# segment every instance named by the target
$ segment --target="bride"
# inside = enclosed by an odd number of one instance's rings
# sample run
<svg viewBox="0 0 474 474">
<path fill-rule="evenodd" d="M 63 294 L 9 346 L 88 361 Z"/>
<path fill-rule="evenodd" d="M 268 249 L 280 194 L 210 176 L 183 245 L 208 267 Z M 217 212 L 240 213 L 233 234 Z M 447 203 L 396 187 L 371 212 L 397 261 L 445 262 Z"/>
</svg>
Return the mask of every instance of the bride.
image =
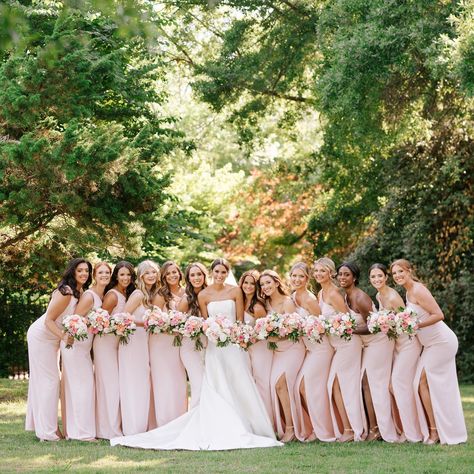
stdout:
<svg viewBox="0 0 474 474">
<path fill-rule="evenodd" d="M 209 341 L 205 357 L 205 369 L 199 405 L 180 417 L 163 426 L 151 431 L 135 435 L 113 438 L 111 444 L 147 449 L 219 450 L 281 446 L 283 444 L 276 440 L 272 426 L 251 374 L 246 354 L 239 348 L 234 346 L 219 348 Z M 213 284 L 200 292 L 198 298 L 202 317 L 224 315 L 233 321 L 243 319 L 243 297 L 239 288 L 225 283 L 230 270 L 228 263 L 223 259 L 216 259 L 211 266 Z"/>
</svg>

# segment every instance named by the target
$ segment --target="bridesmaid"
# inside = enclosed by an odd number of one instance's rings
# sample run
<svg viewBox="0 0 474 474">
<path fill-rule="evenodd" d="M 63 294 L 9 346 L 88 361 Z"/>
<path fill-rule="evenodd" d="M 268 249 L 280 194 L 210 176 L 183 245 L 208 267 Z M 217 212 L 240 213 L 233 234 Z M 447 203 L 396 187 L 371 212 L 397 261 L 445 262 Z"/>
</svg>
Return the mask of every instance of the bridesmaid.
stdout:
<svg viewBox="0 0 474 474">
<path fill-rule="evenodd" d="M 361 338 L 363 346 L 361 372 L 362 393 L 369 423 L 369 430 L 366 441 L 373 441 L 381 438 L 387 442 L 398 442 L 398 437 L 392 415 L 391 397 L 389 388 L 394 346 L 394 342 L 387 338 L 383 333 L 375 334 L 370 334 L 367 327 L 367 320 L 371 311 L 375 309 L 371 298 L 357 286 L 360 276 L 360 269 L 355 263 L 346 263 L 339 273 L 339 280 L 341 285 L 345 290 L 349 307 L 357 316 L 359 320 L 362 318 L 355 331 Z M 371 267 L 371 276 L 373 271 Z"/>
<path fill-rule="evenodd" d="M 27 334 L 29 365 L 29 380 L 27 410 L 25 428 L 26 430 L 35 432 L 40 441 L 57 441 L 64 438 L 58 426 L 58 405 L 60 389 L 59 361 L 60 341 L 70 344 L 74 341 L 63 332 L 61 324 L 63 317 L 74 314 L 77 302 L 83 290 L 88 288 L 91 282 L 92 267 L 89 262 L 81 258 L 76 258 L 69 262 L 60 282 L 52 295 L 46 312 L 29 327 Z"/>
<path fill-rule="evenodd" d="M 271 396 L 277 433 L 281 441 L 288 442 L 295 439 L 295 431 L 298 431 L 296 407 L 294 394 L 296 378 L 305 357 L 305 347 L 302 341 L 295 342 L 285 339 L 278 339 L 278 349 L 274 351 L 270 381 Z M 285 286 L 279 275 L 271 270 L 265 270 L 261 275 L 259 281 L 268 312 L 274 311 L 280 313 L 291 313 L 296 311 L 296 307 L 293 301 L 289 296 Z"/>
<path fill-rule="evenodd" d="M 297 439 L 301 441 L 313 441 L 317 439 L 327 442 L 336 441 L 330 413 L 327 385 L 330 366 L 334 351 L 327 338 L 325 336 L 320 343 L 314 344 L 303 338 L 306 349 L 306 356 L 296 380 L 295 391 L 295 398 L 299 429 L 296 433 Z M 321 312 L 317 299 L 308 289 L 310 277 L 310 271 L 307 265 L 301 261 L 292 266 L 290 273 L 291 285 L 295 291 L 291 295 L 299 314 L 303 316 L 319 316 Z M 307 388 L 305 381 L 309 381 Z"/>
<path fill-rule="evenodd" d="M 444 315 L 438 304 L 428 289 L 414 277 L 412 266 L 407 260 L 399 259 L 392 263 L 391 268 L 396 283 L 402 286 L 406 289 L 407 308 L 416 312 L 420 320 L 417 336 L 423 348 L 416 372 L 414 383 L 418 417 L 422 430 L 424 440 L 426 444 L 433 444 L 439 441 L 443 444 L 457 444 L 466 442 L 467 434 L 457 377 L 455 358 L 458 347 L 458 341 L 456 335 L 443 321 Z M 429 425 L 426 426 L 425 414 Z"/>
<path fill-rule="evenodd" d="M 114 437 L 122 436 L 120 406 L 119 370 L 118 359 L 119 339 L 113 334 L 106 334 L 100 337 L 95 337 L 93 343 L 94 365 L 96 396 L 96 427 L 97 437 L 103 439 L 110 439 Z M 136 273 L 132 264 L 121 260 L 114 268 L 110 283 L 106 286 L 102 307 L 112 315 L 123 312 L 126 301 L 135 288 Z"/>
<path fill-rule="evenodd" d="M 191 390 L 191 397 L 190 410 L 199 404 L 204 368 L 203 359 L 203 352 L 195 350 L 195 341 L 187 337 L 183 337 L 182 345 L 179 349 L 180 353 L 180 358 L 187 372 Z M 178 304 L 177 310 L 194 316 L 201 316 L 198 300 L 198 294 L 207 287 L 207 271 L 203 264 L 195 262 L 188 265 L 185 271 L 185 284 L 186 282 L 185 294 Z"/>
<path fill-rule="evenodd" d="M 180 347 L 173 345 L 174 335 L 161 333 L 150 335 L 149 341 L 150 361 L 152 387 L 154 398 L 154 405 L 157 426 L 160 427 L 179 417 L 187 411 L 187 389 L 186 372 L 180 357 Z M 172 261 L 166 261 L 161 268 L 161 286 L 152 303 L 165 311 L 177 309 L 178 304 L 185 292 L 181 285 L 183 275 L 177 264 Z"/>
<path fill-rule="evenodd" d="M 158 291 L 159 266 L 151 260 L 145 260 L 139 264 L 137 271 L 137 288 L 129 297 L 124 307 L 123 311 L 134 316 L 137 328 L 127 344 L 120 344 L 118 353 L 119 363 L 119 370 L 120 402 L 122 422 L 122 431 L 125 436 L 140 433 L 147 431 L 149 423 L 154 427 L 154 416 L 150 415 L 151 390 L 149 353 L 148 344 L 148 335 L 143 326 L 143 315 L 147 309 L 152 307 L 152 302 Z"/>
<path fill-rule="evenodd" d="M 64 421 L 66 438 L 85 441 L 94 441 L 96 436 L 94 370 L 91 355 L 91 350 L 94 336 L 89 334 L 86 340 L 75 341 L 72 347 L 68 349 L 63 341 L 61 345 L 61 353 L 63 368 L 63 376 L 62 380 L 64 389 L 65 411 L 65 417 Z M 101 308 L 105 287 L 109 284 L 111 276 L 111 266 L 103 261 L 94 265 L 93 276 L 95 282 L 93 286 L 82 294 L 76 308 L 76 315 L 86 316 L 91 309 Z"/>
<path fill-rule="evenodd" d="M 267 341 L 258 341 L 249 348 L 249 353 L 252 372 L 256 385 L 271 421 L 273 419 L 272 403 L 270 392 L 270 377 L 273 355 L 272 351 L 267 350 Z M 244 321 L 254 327 L 256 319 L 266 316 L 265 303 L 259 296 L 260 290 L 258 283 L 260 275 L 257 270 L 250 270 L 243 273 L 239 281 L 239 286 L 242 292 L 244 303 Z"/>
</svg>

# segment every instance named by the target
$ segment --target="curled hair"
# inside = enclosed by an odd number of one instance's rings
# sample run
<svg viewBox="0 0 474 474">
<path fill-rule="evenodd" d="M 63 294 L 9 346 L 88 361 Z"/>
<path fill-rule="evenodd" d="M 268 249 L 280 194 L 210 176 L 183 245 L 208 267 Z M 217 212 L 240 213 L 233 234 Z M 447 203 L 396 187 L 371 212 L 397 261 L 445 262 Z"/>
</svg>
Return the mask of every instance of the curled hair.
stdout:
<svg viewBox="0 0 474 474">
<path fill-rule="evenodd" d="M 410 273 L 413 280 L 418 282 L 420 281 L 416 275 L 413 266 L 408 260 L 404 259 L 398 259 L 391 263 L 390 267 L 390 271 L 393 275 L 393 268 L 396 264 L 402 268 Z"/>
<path fill-rule="evenodd" d="M 125 295 L 127 301 L 129 297 L 132 294 L 136 287 L 135 280 L 136 282 L 136 273 L 134 267 L 130 262 L 126 261 L 121 261 L 116 264 L 112 273 L 111 280 L 105 289 L 104 294 L 105 294 L 110 290 L 114 288 L 118 285 L 118 273 L 121 268 L 126 268 L 129 270 L 131 279 L 129 284 L 126 288 Z"/>
<path fill-rule="evenodd" d="M 377 269 L 381 270 L 384 274 L 386 276 L 388 276 L 388 271 L 387 267 L 383 264 L 379 263 L 375 263 L 371 265 L 369 269 L 369 276 L 373 269 Z"/>
<path fill-rule="evenodd" d="M 157 294 L 159 289 L 160 275 L 160 269 L 157 263 L 156 263 L 151 260 L 145 260 L 138 265 L 137 272 L 137 288 L 142 291 L 143 295 L 143 305 L 146 307 L 151 307 L 154 298 Z M 157 275 L 157 280 L 155 284 L 153 284 L 149 290 L 147 289 L 144 281 L 143 280 L 143 275 L 148 268 L 156 269 Z"/>
<path fill-rule="evenodd" d="M 337 267 L 337 271 L 338 273 L 341 268 L 345 267 L 349 269 L 355 279 L 355 284 L 356 286 L 359 282 L 360 278 L 360 269 L 358 265 L 355 263 L 346 261 L 342 263 Z"/>
<path fill-rule="evenodd" d="M 262 277 L 267 276 L 271 277 L 277 284 L 278 282 L 278 286 L 277 288 L 279 293 L 285 296 L 289 296 L 289 292 L 286 285 L 281 278 L 278 273 L 272 270 L 268 269 L 263 271 L 260 275 L 259 280 L 259 284 Z M 262 298 L 267 301 L 268 297 L 262 292 Z"/>
<path fill-rule="evenodd" d="M 178 285 L 180 285 L 183 280 L 183 274 L 181 270 L 177 264 L 173 261 L 166 261 L 161 268 L 161 276 L 160 278 L 161 282 L 161 286 L 158 292 L 164 299 L 167 307 L 170 308 L 169 303 L 173 300 L 173 295 L 167 281 L 166 280 L 166 276 L 169 268 L 173 266 L 177 268 L 179 274 L 179 278 Z"/>
<path fill-rule="evenodd" d="M 199 305 L 198 300 L 198 294 L 195 289 L 190 280 L 190 272 L 193 267 L 197 267 L 203 273 L 204 279 L 203 284 L 200 291 L 207 287 L 207 269 L 201 262 L 195 262 L 190 264 L 186 267 L 185 272 L 184 278 L 186 286 L 185 287 L 185 293 L 187 298 L 189 310 L 190 314 L 198 316 L 201 314 Z"/>
<path fill-rule="evenodd" d="M 326 269 L 329 272 L 331 280 L 334 280 L 336 276 L 336 269 L 335 264 L 333 260 L 327 257 L 323 257 L 316 260 L 313 265 L 313 270 L 314 272 L 316 266 L 319 265 Z"/>
<path fill-rule="evenodd" d="M 255 291 L 251 298 L 249 307 L 248 309 L 251 314 L 254 314 L 254 308 L 257 303 L 261 303 L 263 307 L 265 307 L 265 303 L 263 299 L 262 299 L 260 295 L 261 291 L 259 282 L 260 274 L 257 270 L 253 269 L 247 271 L 242 274 L 239 280 L 238 285 L 240 287 L 245 302 L 246 296 L 243 290 L 243 284 L 246 277 L 252 277 L 255 283 Z"/>
<path fill-rule="evenodd" d="M 75 277 L 75 273 L 78 266 L 83 263 L 87 263 L 89 274 L 87 281 L 83 284 L 82 289 L 84 290 L 88 289 L 92 281 L 92 266 L 90 262 L 82 258 L 75 258 L 70 261 L 69 262 L 63 274 L 62 278 L 57 287 L 58 291 L 63 295 L 72 295 L 79 300 L 81 294 L 77 288 L 77 281 Z"/>
<path fill-rule="evenodd" d="M 210 267 L 211 271 L 217 266 L 220 265 L 224 266 L 227 270 L 229 273 L 230 271 L 230 265 L 226 259 L 222 258 L 217 258 L 212 262 Z"/>
<path fill-rule="evenodd" d="M 308 266 L 305 262 L 300 261 L 293 264 L 290 270 L 289 275 L 291 276 L 294 271 L 298 269 L 303 271 L 304 275 L 308 278 L 308 282 L 311 277 L 310 274 L 310 270 Z"/>
</svg>

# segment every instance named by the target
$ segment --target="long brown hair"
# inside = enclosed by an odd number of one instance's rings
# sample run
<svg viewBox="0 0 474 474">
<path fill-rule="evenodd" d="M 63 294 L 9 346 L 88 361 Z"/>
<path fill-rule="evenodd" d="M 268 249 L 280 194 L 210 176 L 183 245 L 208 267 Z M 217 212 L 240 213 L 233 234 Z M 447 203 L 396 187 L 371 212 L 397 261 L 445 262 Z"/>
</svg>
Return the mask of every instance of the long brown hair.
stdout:
<svg viewBox="0 0 474 474">
<path fill-rule="evenodd" d="M 200 316 L 200 309 L 198 301 L 198 294 L 190 281 L 189 275 L 192 268 L 197 267 L 203 273 L 204 277 L 204 281 L 202 286 L 201 291 L 207 287 L 207 269 L 202 263 L 198 262 L 193 262 L 186 267 L 185 272 L 184 279 L 186 284 L 185 289 L 185 293 L 188 301 L 189 313 L 196 316 Z"/>
<path fill-rule="evenodd" d="M 136 278 L 136 274 L 134 266 L 130 262 L 126 261 L 119 261 L 115 266 L 112 274 L 110 282 L 105 289 L 104 294 L 105 294 L 110 290 L 114 288 L 118 285 L 118 273 L 121 268 L 126 268 L 129 270 L 131 279 L 129 285 L 127 286 L 125 296 L 127 301 L 129 297 L 132 294 L 136 287 L 135 284 Z"/>
<path fill-rule="evenodd" d="M 241 289 L 244 300 L 245 303 L 247 296 L 244 292 L 242 287 L 246 277 L 252 277 L 255 283 L 255 291 L 251 298 L 248 310 L 253 316 L 254 312 L 254 308 L 257 303 L 260 303 L 265 308 L 265 301 L 260 297 L 261 290 L 259 282 L 260 274 L 256 269 L 252 269 L 247 271 L 242 274 L 239 280 L 238 285 Z"/>
<path fill-rule="evenodd" d="M 179 273 L 179 280 L 178 284 L 180 285 L 183 280 L 183 274 L 181 270 L 177 264 L 173 261 L 166 261 L 161 268 L 161 278 L 160 276 L 161 283 L 161 287 L 158 292 L 165 300 L 166 307 L 169 308 L 169 304 L 173 298 L 173 295 L 169 286 L 166 280 L 166 276 L 168 271 L 170 267 L 175 266 Z"/>
</svg>

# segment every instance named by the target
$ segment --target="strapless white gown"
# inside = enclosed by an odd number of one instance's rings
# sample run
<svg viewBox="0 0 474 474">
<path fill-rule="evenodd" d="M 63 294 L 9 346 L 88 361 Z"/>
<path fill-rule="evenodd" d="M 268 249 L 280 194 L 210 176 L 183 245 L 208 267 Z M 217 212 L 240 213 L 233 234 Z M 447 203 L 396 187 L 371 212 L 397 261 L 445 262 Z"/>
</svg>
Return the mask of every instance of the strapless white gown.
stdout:
<svg viewBox="0 0 474 474">
<path fill-rule="evenodd" d="M 168 450 L 220 450 L 282 446 L 276 439 L 271 423 L 250 372 L 246 353 L 234 346 L 219 348 L 209 341 L 205 357 L 205 365 L 200 404 L 187 413 L 165 425 L 149 432 L 110 439 L 111 445 L 121 445 L 145 449 Z M 209 317 L 223 314 L 235 321 L 235 304 L 233 300 L 223 300 L 209 303 L 208 308 Z"/>
</svg>

